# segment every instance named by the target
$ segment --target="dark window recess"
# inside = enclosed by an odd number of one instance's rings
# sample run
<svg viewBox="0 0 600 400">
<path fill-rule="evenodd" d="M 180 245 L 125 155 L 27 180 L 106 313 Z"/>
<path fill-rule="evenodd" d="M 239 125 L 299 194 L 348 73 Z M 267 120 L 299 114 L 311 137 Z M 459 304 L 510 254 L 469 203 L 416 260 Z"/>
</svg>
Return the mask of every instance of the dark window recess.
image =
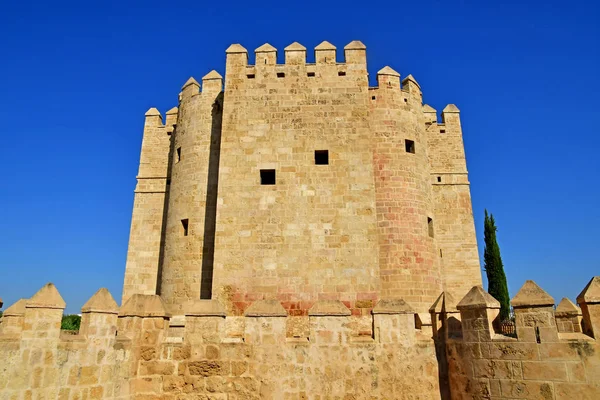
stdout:
<svg viewBox="0 0 600 400">
<path fill-rule="evenodd" d="M 406 139 L 405 142 L 405 148 L 406 152 L 415 154 L 415 145 L 414 141 Z"/>
<path fill-rule="evenodd" d="M 437 178 L 437 182 L 441 182 L 442 180 L 441 176 L 438 176 Z"/>
<path fill-rule="evenodd" d="M 328 165 L 329 163 L 328 150 L 316 150 L 314 154 L 315 160 L 315 165 Z"/>
<path fill-rule="evenodd" d="M 176 162 L 179 162 L 181 159 L 181 147 L 178 147 L 176 151 Z"/>
<path fill-rule="evenodd" d="M 309 77 L 315 77 L 315 72 L 308 72 L 307 75 Z"/>
<path fill-rule="evenodd" d="M 344 71 L 339 71 L 338 74 L 338 76 L 346 76 L 346 72 Z"/>
<path fill-rule="evenodd" d="M 261 185 L 275 185 L 276 183 L 276 171 L 273 169 L 263 169 L 265 170 L 260 170 L 260 173 Z"/>
<path fill-rule="evenodd" d="M 170 185 L 171 184 L 171 180 L 169 179 L 167 179 L 166 182 L 167 185 Z"/>
<path fill-rule="evenodd" d="M 376 100 L 376 96 L 372 96 L 372 100 Z"/>
<path fill-rule="evenodd" d="M 440 256 L 440 258 L 443 258 L 443 254 L 442 249 L 439 250 Z"/>
<path fill-rule="evenodd" d="M 275 75 L 277 75 L 277 78 L 283 78 L 285 77 L 285 73 L 281 72 L 279 72 Z"/>
<path fill-rule="evenodd" d="M 255 74 L 248 74 L 247 77 L 249 79 L 253 79 L 255 78 Z"/>
<path fill-rule="evenodd" d="M 188 236 L 188 225 L 189 227 L 188 219 L 183 219 L 181 220 L 182 226 L 182 230 L 183 236 Z"/>
<path fill-rule="evenodd" d="M 427 217 L 428 232 L 429 236 L 433 238 L 434 236 L 434 231 L 433 222 L 432 218 Z"/>
<path fill-rule="evenodd" d="M 408 100 L 405 98 L 404 101 L 406 104 Z"/>
<path fill-rule="evenodd" d="M 446 133 L 446 131 L 444 130 L 440 130 L 440 133 Z"/>
</svg>

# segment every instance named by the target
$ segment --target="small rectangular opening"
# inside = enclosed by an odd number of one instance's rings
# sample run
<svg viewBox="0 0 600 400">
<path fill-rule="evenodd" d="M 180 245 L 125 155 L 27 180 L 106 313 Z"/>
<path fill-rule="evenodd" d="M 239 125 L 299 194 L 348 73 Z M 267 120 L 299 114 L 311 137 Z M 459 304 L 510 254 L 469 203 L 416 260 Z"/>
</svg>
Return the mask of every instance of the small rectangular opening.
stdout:
<svg viewBox="0 0 600 400">
<path fill-rule="evenodd" d="M 314 154 L 315 160 L 315 165 L 329 165 L 328 150 L 315 150 Z"/>
<path fill-rule="evenodd" d="M 171 180 L 169 179 L 167 179 L 166 182 L 167 185 L 170 185 L 171 184 Z"/>
<path fill-rule="evenodd" d="M 307 77 L 315 77 L 315 72 L 308 72 L 307 75 Z"/>
<path fill-rule="evenodd" d="M 372 100 L 376 100 L 376 96 L 372 96 Z"/>
<path fill-rule="evenodd" d="M 181 159 L 181 147 L 178 147 L 176 151 L 176 162 L 179 162 Z"/>
<path fill-rule="evenodd" d="M 346 76 L 346 72 L 344 71 L 338 71 L 338 76 Z"/>
<path fill-rule="evenodd" d="M 277 78 L 283 78 L 285 77 L 285 73 L 281 72 L 279 72 L 275 75 L 277 75 Z"/>
<path fill-rule="evenodd" d="M 415 145 L 414 141 L 406 139 L 405 142 L 405 149 L 407 153 L 415 153 Z"/>
<path fill-rule="evenodd" d="M 275 185 L 276 183 L 276 171 L 273 169 L 261 169 L 260 172 L 261 185 Z"/>
<path fill-rule="evenodd" d="M 438 176 L 437 178 L 437 182 L 441 182 L 442 180 L 441 176 Z"/>
<path fill-rule="evenodd" d="M 247 74 L 247 78 L 249 79 L 253 79 L 255 78 L 255 74 Z"/>
<path fill-rule="evenodd" d="M 439 250 L 440 256 L 440 258 L 443 258 L 443 254 L 442 249 Z"/>
<path fill-rule="evenodd" d="M 188 223 L 188 219 L 182 219 L 181 222 L 182 226 L 182 230 L 183 236 L 188 236 L 188 228 L 189 224 Z"/>
<path fill-rule="evenodd" d="M 405 98 L 404 97 L 404 101 L 406 104 L 408 100 Z"/>
<path fill-rule="evenodd" d="M 428 231 L 429 236 L 432 238 L 434 237 L 434 231 L 433 222 L 432 218 L 428 217 L 427 219 Z"/>
<path fill-rule="evenodd" d="M 441 132 L 442 134 L 447 132 L 444 130 L 440 130 L 440 134 Z"/>
</svg>

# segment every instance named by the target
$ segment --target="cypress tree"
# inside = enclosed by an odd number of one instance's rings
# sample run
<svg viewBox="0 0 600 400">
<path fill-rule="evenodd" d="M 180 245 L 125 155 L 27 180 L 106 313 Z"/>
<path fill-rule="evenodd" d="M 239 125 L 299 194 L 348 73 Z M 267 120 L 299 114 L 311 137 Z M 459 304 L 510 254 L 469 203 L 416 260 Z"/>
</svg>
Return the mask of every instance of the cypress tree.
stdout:
<svg viewBox="0 0 600 400">
<path fill-rule="evenodd" d="M 484 239 L 485 243 L 484 252 L 484 267 L 488 281 L 488 293 L 500 302 L 501 307 L 500 312 L 500 321 L 508 320 L 510 313 L 510 302 L 506 276 L 504 270 L 499 248 L 496 237 L 496 233 L 497 229 L 493 215 L 489 215 L 485 209 L 484 232 Z"/>
</svg>

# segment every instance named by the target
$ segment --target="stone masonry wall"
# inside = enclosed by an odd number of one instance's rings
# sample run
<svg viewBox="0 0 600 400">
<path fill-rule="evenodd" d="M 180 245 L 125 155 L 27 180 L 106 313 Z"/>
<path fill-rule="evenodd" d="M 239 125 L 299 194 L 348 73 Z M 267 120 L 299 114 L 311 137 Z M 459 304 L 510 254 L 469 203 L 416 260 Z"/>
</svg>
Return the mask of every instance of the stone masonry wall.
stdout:
<svg viewBox="0 0 600 400">
<path fill-rule="evenodd" d="M 600 335 L 600 277 L 595 277 L 578 298 L 581 307 L 593 310 L 591 318 L 582 318 L 589 334 L 583 334 L 577 325 L 563 323 L 565 319 L 577 319 L 577 315 L 581 316 L 581 311 L 574 306 L 570 315 L 553 311 L 554 300 L 532 281 L 528 281 L 512 301 L 515 312 L 516 337 L 504 336 L 494 324 L 500 304 L 479 287 L 474 288 L 458 305 L 462 322 L 462 338 L 452 331 L 440 332 L 439 340 L 446 339 L 449 377 L 452 399 L 495 399 L 592 400 L 600 398 L 600 345 L 597 340 Z M 456 310 L 451 310 L 445 317 L 456 318 Z"/>
</svg>

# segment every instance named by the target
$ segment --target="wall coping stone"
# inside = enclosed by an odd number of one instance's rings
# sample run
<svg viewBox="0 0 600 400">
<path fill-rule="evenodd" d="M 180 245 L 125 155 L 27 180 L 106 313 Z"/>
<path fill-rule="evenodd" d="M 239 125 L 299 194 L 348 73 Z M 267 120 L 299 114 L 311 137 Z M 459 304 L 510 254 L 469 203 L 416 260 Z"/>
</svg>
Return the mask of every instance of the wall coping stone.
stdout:
<svg viewBox="0 0 600 400">
<path fill-rule="evenodd" d="M 107 288 L 100 288 L 84 305 L 81 310 L 82 313 L 88 313 L 93 312 L 97 313 L 114 314 L 118 314 L 119 310 L 119 307 L 110 293 Z"/>
<path fill-rule="evenodd" d="M 600 303 L 600 276 L 594 276 L 578 296 L 576 300 L 579 304 L 584 303 Z"/>
<path fill-rule="evenodd" d="M 133 294 L 121 308 L 119 314 L 120 317 L 171 317 L 171 315 L 168 311 L 161 297 L 157 295 L 153 295 Z"/>
<path fill-rule="evenodd" d="M 532 280 L 527 280 L 511 301 L 511 305 L 516 308 L 524 308 L 532 306 L 536 307 L 543 306 L 553 306 L 555 302 L 552 296 L 551 296 L 540 287 Z"/>
<path fill-rule="evenodd" d="M 381 299 L 373 309 L 371 314 L 414 314 L 415 310 L 407 303 L 402 299 Z"/>
<path fill-rule="evenodd" d="M 351 315 L 351 312 L 345 304 L 338 300 L 319 300 L 310 308 L 308 312 L 309 316 L 347 316 Z"/>
<path fill-rule="evenodd" d="M 500 308 L 500 304 L 497 300 L 484 290 L 482 286 L 478 285 L 471 288 L 471 289 L 455 307 L 459 310 L 475 309 L 488 308 L 493 308 L 495 309 Z"/>
<path fill-rule="evenodd" d="M 214 299 L 210 299 L 204 300 L 199 299 L 189 302 L 186 307 L 184 311 L 186 316 L 211 316 L 226 317 L 226 310 L 218 300 Z"/>
<path fill-rule="evenodd" d="M 53 283 L 48 283 L 39 290 L 39 291 L 26 302 L 26 308 L 37 308 L 60 309 L 65 309 L 66 304 L 56 288 Z"/>
<path fill-rule="evenodd" d="M 264 316 L 277 317 L 287 317 L 287 312 L 280 302 L 276 300 L 257 300 L 250 305 L 246 310 L 244 315 L 247 317 L 260 317 Z"/>
</svg>

